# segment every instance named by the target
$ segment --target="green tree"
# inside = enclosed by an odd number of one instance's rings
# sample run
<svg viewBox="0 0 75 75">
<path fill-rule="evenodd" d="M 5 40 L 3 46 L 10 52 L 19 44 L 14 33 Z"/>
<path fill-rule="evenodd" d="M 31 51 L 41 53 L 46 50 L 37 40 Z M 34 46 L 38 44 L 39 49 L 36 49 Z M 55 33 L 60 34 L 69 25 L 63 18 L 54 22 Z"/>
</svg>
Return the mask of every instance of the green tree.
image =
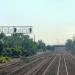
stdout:
<svg viewBox="0 0 75 75">
<path fill-rule="evenodd" d="M 68 50 L 72 50 L 73 48 L 73 41 L 70 39 L 68 39 L 66 43 L 66 46 Z"/>
<path fill-rule="evenodd" d="M 44 42 L 41 40 L 39 40 L 37 44 L 39 50 L 44 51 L 46 50 L 46 46 Z"/>
<path fill-rule="evenodd" d="M 4 44 L 3 43 L 3 39 L 5 35 L 3 34 L 5 33 L 0 33 L 0 55 L 2 55 Z"/>
<path fill-rule="evenodd" d="M 9 55 L 10 57 L 10 55 L 13 56 L 18 56 L 22 55 L 27 56 L 32 55 L 36 53 L 37 46 L 35 42 L 33 42 L 33 40 L 29 38 L 29 36 L 28 35 L 18 34 L 14 34 L 10 36 L 6 36 L 4 39 L 4 41 L 5 45 L 4 43 L 5 50 L 5 54 Z"/>
</svg>

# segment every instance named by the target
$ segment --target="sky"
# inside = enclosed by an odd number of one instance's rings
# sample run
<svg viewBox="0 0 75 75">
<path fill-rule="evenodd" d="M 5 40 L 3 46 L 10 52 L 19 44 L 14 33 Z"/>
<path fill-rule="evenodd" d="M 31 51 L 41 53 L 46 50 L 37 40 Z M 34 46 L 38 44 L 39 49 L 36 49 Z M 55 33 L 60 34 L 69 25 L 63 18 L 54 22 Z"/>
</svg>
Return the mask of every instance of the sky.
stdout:
<svg viewBox="0 0 75 75">
<path fill-rule="evenodd" d="M 63 44 L 65 43 L 67 39 L 72 38 L 75 33 L 75 0 L 0 0 L 0 26 L 22 26 L 20 25 L 25 26 L 33 26 L 33 31 L 32 36 L 33 38 L 35 34 L 35 38 L 36 42 L 38 40 L 42 40 L 47 44 Z"/>
</svg>

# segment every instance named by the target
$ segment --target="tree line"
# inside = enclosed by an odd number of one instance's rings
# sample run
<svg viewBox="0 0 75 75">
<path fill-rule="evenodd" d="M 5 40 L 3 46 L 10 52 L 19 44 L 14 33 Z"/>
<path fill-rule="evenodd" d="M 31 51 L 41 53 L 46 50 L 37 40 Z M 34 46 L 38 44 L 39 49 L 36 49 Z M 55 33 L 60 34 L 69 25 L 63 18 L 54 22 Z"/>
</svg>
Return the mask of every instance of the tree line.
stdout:
<svg viewBox="0 0 75 75">
<path fill-rule="evenodd" d="M 73 53 L 75 53 L 75 38 L 73 37 L 72 39 L 68 39 L 65 45 L 66 45 L 67 51 L 69 51 Z"/>
<path fill-rule="evenodd" d="M 7 36 L 3 33 L 1 33 L 0 36 L 0 55 L 13 57 L 26 56 L 30 56 L 35 54 L 39 51 L 43 51 L 50 50 L 52 47 L 50 45 L 46 46 L 46 44 L 41 40 L 37 41 L 39 42 L 34 42 L 32 38 L 31 38 L 27 35 L 21 34 L 23 33 L 19 33 L 11 34 L 9 37 L 7 34 Z"/>
</svg>

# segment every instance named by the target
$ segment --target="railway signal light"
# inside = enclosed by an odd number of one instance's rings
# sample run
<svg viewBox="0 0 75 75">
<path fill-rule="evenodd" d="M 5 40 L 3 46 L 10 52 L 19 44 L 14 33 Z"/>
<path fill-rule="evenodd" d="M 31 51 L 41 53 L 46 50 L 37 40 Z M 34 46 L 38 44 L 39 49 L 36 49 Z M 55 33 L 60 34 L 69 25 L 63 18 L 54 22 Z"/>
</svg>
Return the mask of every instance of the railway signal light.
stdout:
<svg viewBox="0 0 75 75">
<path fill-rule="evenodd" d="M 32 33 L 32 28 L 29 28 L 29 32 Z"/>
<path fill-rule="evenodd" d="M 14 33 L 16 33 L 17 29 L 15 27 L 14 29 Z"/>
</svg>

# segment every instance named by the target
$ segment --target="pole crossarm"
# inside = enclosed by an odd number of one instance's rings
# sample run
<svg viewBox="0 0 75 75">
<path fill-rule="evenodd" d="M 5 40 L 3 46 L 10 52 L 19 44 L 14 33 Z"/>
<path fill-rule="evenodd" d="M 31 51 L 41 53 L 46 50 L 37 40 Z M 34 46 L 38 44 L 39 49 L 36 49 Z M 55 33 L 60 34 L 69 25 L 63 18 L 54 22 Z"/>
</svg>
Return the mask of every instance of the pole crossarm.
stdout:
<svg viewBox="0 0 75 75">
<path fill-rule="evenodd" d="M 10 34 L 17 33 L 30 34 L 32 33 L 32 26 L 0 26 L 0 33 Z"/>
</svg>

